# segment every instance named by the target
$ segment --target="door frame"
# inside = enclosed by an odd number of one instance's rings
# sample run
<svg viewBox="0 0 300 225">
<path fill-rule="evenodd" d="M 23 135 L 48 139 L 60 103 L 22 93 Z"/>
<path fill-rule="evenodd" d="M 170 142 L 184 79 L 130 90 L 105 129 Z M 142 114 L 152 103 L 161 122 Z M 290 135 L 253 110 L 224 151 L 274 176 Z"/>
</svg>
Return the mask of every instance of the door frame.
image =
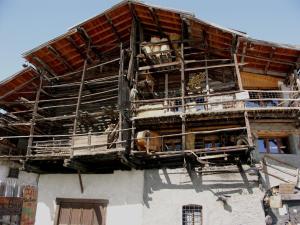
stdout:
<svg viewBox="0 0 300 225">
<path fill-rule="evenodd" d="M 61 203 L 86 203 L 98 205 L 100 206 L 100 205 L 104 207 L 105 216 L 104 214 L 102 222 L 103 221 L 101 225 L 105 225 L 106 223 L 106 209 L 109 202 L 108 200 L 102 199 L 85 199 L 67 198 L 56 198 L 56 205 L 55 216 L 54 225 L 58 225 L 59 215 L 61 207 Z"/>
</svg>

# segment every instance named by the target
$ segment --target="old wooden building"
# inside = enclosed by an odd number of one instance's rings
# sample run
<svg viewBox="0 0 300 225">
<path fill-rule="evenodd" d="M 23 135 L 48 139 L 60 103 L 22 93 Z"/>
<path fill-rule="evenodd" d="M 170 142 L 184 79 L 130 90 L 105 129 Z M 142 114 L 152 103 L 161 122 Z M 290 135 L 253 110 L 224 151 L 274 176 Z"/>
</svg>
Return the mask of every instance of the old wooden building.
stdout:
<svg viewBox="0 0 300 225">
<path fill-rule="evenodd" d="M 23 54 L 28 66 L 0 83 L 0 160 L 2 169 L 0 195 L 3 200 L 13 197 L 23 201 L 23 210 L 11 212 L 0 210 L 0 224 L 34 224 L 34 217 L 37 224 L 94 224 L 105 225 L 126 224 L 130 225 L 173 224 L 192 225 L 207 224 L 215 225 L 262 224 L 299 224 L 300 196 L 298 185 L 300 158 L 299 126 L 300 92 L 300 49 L 295 46 L 266 42 L 249 37 L 246 33 L 226 28 L 200 20 L 190 13 L 127 0 L 123 1 L 102 13 L 75 26 L 63 34 Z M 23 215 L 27 206 L 31 209 L 30 219 Z M 29 187 L 34 191 L 27 196 Z"/>
</svg>

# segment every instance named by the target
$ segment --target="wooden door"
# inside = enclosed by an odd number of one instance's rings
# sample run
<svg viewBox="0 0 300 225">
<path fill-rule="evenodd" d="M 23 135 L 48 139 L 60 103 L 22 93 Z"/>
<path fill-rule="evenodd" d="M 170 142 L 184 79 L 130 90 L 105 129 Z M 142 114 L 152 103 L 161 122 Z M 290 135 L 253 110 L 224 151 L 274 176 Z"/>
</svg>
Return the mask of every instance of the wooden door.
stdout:
<svg viewBox="0 0 300 225">
<path fill-rule="evenodd" d="M 73 200 L 72 202 L 64 201 L 60 202 L 57 220 L 57 225 L 105 225 L 105 213 L 106 209 L 105 205 L 104 205 L 97 203 L 90 203 L 86 201 L 81 202 L 80 200 L 76 201 Z"/>
</svg>

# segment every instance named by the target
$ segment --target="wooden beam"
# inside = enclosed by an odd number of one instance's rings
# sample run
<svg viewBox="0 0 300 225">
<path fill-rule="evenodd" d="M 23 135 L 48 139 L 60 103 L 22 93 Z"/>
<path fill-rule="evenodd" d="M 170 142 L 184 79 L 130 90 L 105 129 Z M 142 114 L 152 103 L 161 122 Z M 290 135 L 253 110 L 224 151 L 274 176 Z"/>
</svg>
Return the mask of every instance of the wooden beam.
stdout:
<svg viewBox="0 0 300 225">
<path fill-rule="evenodd" d="M 74 71 L 73 67 L 69 64 L 65 58 L 52 46 L 50 45 L 47 47 L 49 51 L 53 54 L 55 58 L 59 60 L 62 64 L 66 66 L 66 68 L 70 71 Z"/>
<path fill-rule="evenodd" d="M 132 18 L 138 23 L 140 23 L 140 21 L 139 17 L 138 17 L 136 12 L 135 9 L 134 4 L 132 4 L 132 2 L 127 3 L 129 4 L 129 7 Z"/>
<path fill-rule="evenodd" d="M 208 96 L 210 92 L 210 91 L 209 88 L 210 90 L 209 84 L 209 80 L 208 67 L 207 69 L 208 65 L 207 58 L 207 54 L 205 54 L 205 68 L 206 66 L 205 70 L 206 84 L 206 92 Z"/>
<path fill-rule="evenodd" d="M 88 166 L 80 162 L 70 159 L 65 159 L 63 165 L 65 167 L 73 169 L 78 171 L 85 172 L 89 171 L 89 170 Z"/>
<path fill-rule="evenodd" d="M 248 117 L 248 112 L 245 111 L 244 113 L 245 123 L 247 131 L 247 135 L 248 143 L 250 147 L 254 147 L 252 136 L 250 125 Z"/>
<path fill-rule="evenodd" d="M 96 49 L 98 48 L 93 48 L 93 43 L 91 38 L 88 34 L 86 30 L 82 27 L 78 27 L 77 30 L 81 37 L 84 41 L 86 46 L 87 47 L 90 42 L 90 51 L 92 51 L 100 60 L 102 57 L 102 55 L 99 50 Z"/>
<path fill-rule="evenodd" d="M 84 63 L 83 71 L 82 72 L 81 81 L 79 89 L 78 98 L 76 106 L 75 116 L 74 120 L 73 129 L 72 148 L 73 146 L 74 148 L 74 138 L 76 134 L 77 125 L 79 118 L 79 111 L 81 102 L 81 98 L 84 85 L 86 72 L 87 65 L 88 61 L 88 57 L 86 57 Z M 89 42 L 86 54 L 88 55 L 90 48 L 90 44 Z M 73 156 L 74 152 L 73 148 L 72 149 L 71 153 L 71 157 Z"/>
<path fill-rule="evenodd" d="M 59 80 L 56 73 L 55 73 L 53 69 L 39 58 L 35 56 L 32 58 L 39 64 L 51 75 L 58 80 Z"/>
<path fill-rule="evenodd" d="M 178 65 L 179 65 L 182 63 L 178 61 L 174 62 L 164 63 L 154 65 L 139 67 L 139 71 L 146 70 L 154 69 L 158 68 L 167 67 Z"/>
<path fill-rule="evenodd" d="M 43 82 L 43 78 L 41 74 L 40 76 L 40 81 L 38 90 L 37 90 L 35 102 L 33 110 L 31 122 L 30 131 L 28 142 L 27 149 L 27 156 L 30 156 L 32 152 L 31 151 L 33 140 L 34 131 L 36 119 L 36 117 L 38 109 L 38 104 L 42 87 Z"/>
<path fill-rule="evenodd" d="M 274 47 L 272 47 L 272 52 L 270 54 L 270 60 L 274 59 L 273 58 L 274 52 L 275 54 L 276 48 Z M 265 67 L 265 74 L 267 74 L 271 61 L 268 61 Z"/>
<path fill-rule="evenodd" d="M 248 43 L 246 42 L 244 42 L 243 45 L 243 47 L 241 59 L 241 63 L 244 63 L 245 61 L 245 57 Z M 243 67 L 242 68 L 241 66 L 240 71 L 243 71 Z M 236 54 L 238 54 L 237 52 Z"/>
<path fill-rule="evenodd" d="M 216 68 L 231 67 L 235 67 L 235 63 L 227 63 L 229 64 L 224 64 L 216 65 L 208 66 L 198 67 L 185 69 L 185 71 L 191 71 L 200 70 L 211 69 Z M 238 66 L 242 66 L 247 65 L 247 63 L 238 63 Z"/>
<path fill-rule="evenodd" d="M 251 56 L 246 54 L 242 55 L 244 54 L 236 54 L 239 56 L 244 56 L 245 58 L 249 58 L 259 60 L 268 62 L 268 61 L 278 64 L 286 65 L 291 66 L 295 65 L 293 64 L 295 63 L 285 61 L 273 60 L 267 58 L 256 56 Z"/>
<path fill-rule="evenodd" d="M 122 147 L 123 143 L 121 143 L 123 139 L 123 135 L 122 131 L 123 127 L 123 119 L 126 118 L 122 115 L 124 115 L 124 102 L 125 96 L 123 95 L 124 93 L 124 88 L 125 90 L 124 83 L 124 50 L 121 48 L 123 47 L 121 43 L 120 48 L 120 56 L 119 71 L 118 88 L 119 88 L 118 95 L 118 100 L 119 118 L 119 134 L 118 141 L 120 142 L 119 147 Z"/>
<path fill-rule="evenodd" d="M 186 134 L 185 136 L 186 129 L 186 125 L 185 108 L 185 72 L 184 54 L 184 44 L 185 43 L 181 42 L 181 55 L 182 59 L 181 64 L 181 92 L 182 110 L 182 117 L 181 115 L 182 121 L 182 150 L 186 150 Z"/>
<path fill-rule="evenodd" d="M 106 14 L 105 13 L 106 20 L 107 18 L 107 23 L 110 25 L 113 32 L 117 38 L 120 44 L 121 43 L 122 43 L 121 37 L 117 31 L 117 30 L 113 23 L 111 18 Z"/>
<path fill-rule="evenodd" d="M 27 85 L 29 84 L 37 78 L 38 77 L 34 77 L 29 80 L 16 87 L 8 92 L 1 96 L 0 95 L 0 100 L 1 100 L 12 94 L 13 94 L 22 89 Z"/>
<path fill-rule="evenodd" d="M 84 193 L 84 189 L 81 175 L 80 170 L 77 170 L 78 174 L 79 181 L 81 193 Z"/>
<path fill-rule="evenodd" d="M 87 59 L 88 63 L 91 64 L 92 62 L 92 60 L 90 56 L 89 55 L 89 54 L 84 53 L 82 49 L 77 45 L 74 39 L 70 36 L 68 36 L 67 39 L 74 49 L 76 49 L 76 50 L 84 60 Z"/>
<path fill-rule="evenodd" d="M 243 88 L 242 81 L 239 68 L 239 64 L 237 60 L 237 55 L 235 54 L 233 54 L 235 69 L 237 79 L 238 85 L 240 91 L 243 91 Z"/>
</svg>

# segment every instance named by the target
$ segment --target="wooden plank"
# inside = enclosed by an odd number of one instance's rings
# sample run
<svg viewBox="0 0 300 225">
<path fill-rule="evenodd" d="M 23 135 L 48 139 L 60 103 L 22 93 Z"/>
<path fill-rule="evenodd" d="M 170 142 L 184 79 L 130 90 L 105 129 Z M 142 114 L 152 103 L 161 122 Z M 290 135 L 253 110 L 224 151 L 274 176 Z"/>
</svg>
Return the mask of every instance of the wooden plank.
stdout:
<svg viewBox="0 0 300 225">
<path fill-rule="evenodd" d="M 228 64 L 224 64 L 209 66 L 205 66 L 201 67 L 191 68 L 185 69 L 185 71 L 192 71 L 201 70 L 210 69 L 217 68 L 230 67 L 234 67 L 235 65 L 234 63 L 230 63 Z M 247 63 L 238 63 L 238 66 L 242 66 L 247 65 Z"/>
<path fill-rule="evenodd" d="M 237 60 L 237 55 L 235 54 L 233 54 L 234 60 L 234 64 L 237 78 L 238 86 L 240 91 L 243 91 L 243 87 L 241 77 L 239 68 L 239 64 Z"/>
<path fill-rule="evenodd" d="M 177 62 L 162 63 L 160 64 L 147 66 L 139 67 L 139 71 L 154 69 L 159 68 L 173 66 L 177 65 L 181 65 L 181 62 L 179 61 L 175 61 Z"/>
</svg>

